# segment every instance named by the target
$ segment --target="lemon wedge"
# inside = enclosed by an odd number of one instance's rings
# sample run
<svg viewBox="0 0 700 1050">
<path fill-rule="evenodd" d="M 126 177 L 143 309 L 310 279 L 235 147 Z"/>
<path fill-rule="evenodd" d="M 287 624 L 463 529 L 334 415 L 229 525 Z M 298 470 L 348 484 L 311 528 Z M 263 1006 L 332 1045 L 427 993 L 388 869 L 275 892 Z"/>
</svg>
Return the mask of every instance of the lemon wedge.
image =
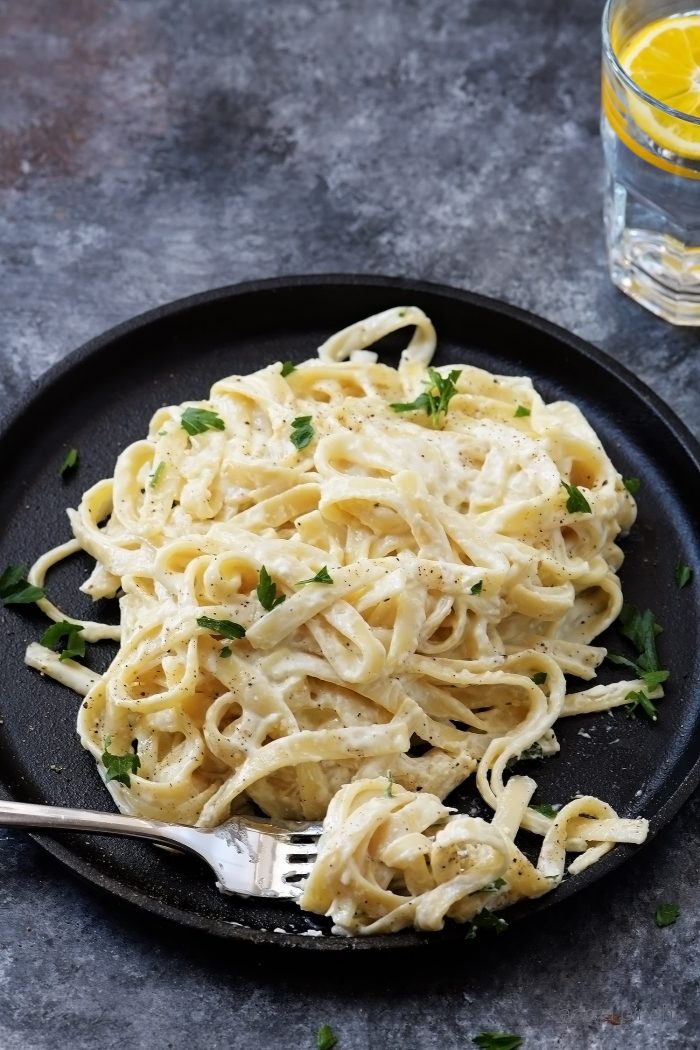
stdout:
<svg viewBox="0 0 700 1050">
<path fill-rule="evenodd" d="M 655 21 L 636 32 L 617 54 L 621 66 L 633 81 L 649 95 L 682 114 L 700 120 L 700 13 L 666 17 Z M 700 159 L 700 124 L 667 113 L 645 102 L 630 92 L 628 102 L 631 113 L 640 128 L 658 145 L 684 158 Z"/>
</svg>

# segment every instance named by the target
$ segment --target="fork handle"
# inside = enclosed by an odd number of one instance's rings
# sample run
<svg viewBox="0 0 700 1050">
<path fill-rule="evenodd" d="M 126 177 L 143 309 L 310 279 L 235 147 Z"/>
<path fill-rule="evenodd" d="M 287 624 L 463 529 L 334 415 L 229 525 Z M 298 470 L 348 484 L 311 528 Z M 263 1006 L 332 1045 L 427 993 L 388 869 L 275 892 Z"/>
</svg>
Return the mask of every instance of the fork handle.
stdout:
<svg viewBox="0 0 700 1050">
<path fill-rule="evenodd" d="M 10 801 L 0 799 L 0 826 L 23 827 L 39 827 L 57 830 L 72 830 L 144 838 L 165 844 L 187 848 L 187 844 L 177 832 L 190 830 L 176 825 L 113 813 L 65 808 Z"/>
</svg>

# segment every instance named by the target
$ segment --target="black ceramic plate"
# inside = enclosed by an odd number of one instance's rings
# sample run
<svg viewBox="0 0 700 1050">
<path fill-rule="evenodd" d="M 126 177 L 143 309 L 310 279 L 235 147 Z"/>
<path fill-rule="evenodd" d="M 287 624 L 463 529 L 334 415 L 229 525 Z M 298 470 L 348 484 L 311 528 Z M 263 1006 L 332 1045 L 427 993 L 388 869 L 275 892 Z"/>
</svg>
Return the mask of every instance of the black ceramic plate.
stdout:
<svg viewBox="0 0 700 1050">
<path fill-rule="evenodd" d="M 532 770 L 540 785 L 538 799 L 566 801 L 576 792 L 595 793 L 625 815 L 643 814 L 650 819 L 652 835 L 670 818 L 700 780 L 700 642 L 694 584 L 679 591 L 673 575 L 680 560 L 700 579 L 700 555 L 689 502 L 700 481 L 698 444 L 659 399 L 611 359 L 556 327 L 512 307 L 457 290 L 393 279 L 329 276 L 258 282 L 210 292 L 152 311 L 83 346 L 44 377 L 1 435 L 0 565 L 31 561 L 41 552 L 70 535 L 64 507 L 77 504 L 83 489 L 112 471 L 117 452 L 145 432 L 151 415 L 159 406 L 206 396 L 212 382 L 224 375 L 251 371 L 276 360 L 304 360 L 329 334 L 357 319 L 397 304 L 415 303 L 433 319 L 439 336 L 438 363 L 466 362 L 506 375 L 529 374 L 546 400 L 570 399 L 583 408 L 623 476 L 642 478 L 638 523 L 624 546 L 623 584 L 627 600 L 652 609 L 665 630 L 658 641 L 663 662 L 672 672 L 658 724 L 617 712 L 560 723 L 561 753 Z M 326 921 L 303 914 L 295 906 L 220 896 L 208 871 L 195 860 L 161 851 L 136 841 L 95 836 L 41 834 L 35 838 L 56 857 L 92 883 L 151 912 L 221 936 L 254 942 L 335 950 L 411 946 L 464 937 L 464 928 L 451 923 L 443 933 L 426 936 L 410 932 L 373 939 L 329 937 Z M 24 646 L 39 636 L 46 623 L 33 608 L 15 606 L 0 611 L 4 650 L 0 673 L 0 791 L 17 800 L 107 810 L 113 807 L 90 758 L 80 747 L 74 729 L 78 698 L 57 683 L 23 667 Z M 83 555 L 63 565 L 50 577 L 50 592 L 67 612 L 89 616 L 91 603 L 76 592 L 90 565 Z M 581 890 L 635 852 L 620 846 L 589 871 L 567 880 L 555 893 L 519 908 L 524 915 Z M 57 472 L 67 448 L 80 448 L 80 468 L 63 481 Z M 95 646 L 89 660 L 98 669 L 106 666 L 111 651 Z M 452 798 L 457 807 L 474 805 L 468 789 Z M 386 360 L 396 361 L 397 344 L 386 345 Z M 96 618 L 116 612 L 107 602 Z"/>
</svg>

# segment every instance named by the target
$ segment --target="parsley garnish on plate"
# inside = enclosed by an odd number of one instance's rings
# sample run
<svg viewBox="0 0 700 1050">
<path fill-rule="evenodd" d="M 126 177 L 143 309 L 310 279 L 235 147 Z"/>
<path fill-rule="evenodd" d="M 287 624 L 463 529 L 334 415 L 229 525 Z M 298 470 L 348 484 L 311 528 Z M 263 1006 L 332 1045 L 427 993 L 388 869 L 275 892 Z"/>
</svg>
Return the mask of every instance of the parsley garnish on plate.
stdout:
<svg viewBox="0 0 700 1050">
<path fill-rule="evenodd" d="M 164 461 L 159 462 L 149 480 L 149 487 L 154 488 L 158 485 L 163 475 L 166 465 Z"/>
<path fill-rule="evenodd" d="M 527 407 L 522 405 L 518 405 L 513 415 L 517 418 L 522 417 L 526 417 L 531 415 L 531 410 Z"/>
<path fill-rule="evenodd" d="M 654 916 L 654 920 L 658 928 L 662 928 L 674 924 L 680 916 L 680 907 L 672 903 L 662 902 L 657 906 Z"/>
<path fill-rule="evenodd" d="M 329 574 L 326 566 L 323 566 L 313 577 L 297 582 L 296 586 L 300 586 L 314 583 L 325 584 L 332 584 L 333 580 Z"/>
<path fill-rule="evenodd" d="M 244 627 L 238 623 L 227 620 L 201 616 L 196 621 L 198 625 L 214 634 L 233 640 L 237 640 L 245 637 L 246 632 Z"/>
<path fill-rule="evenodd" d="M 316 1034 L 316 1046 L 317 1050 L 332 1050 L 336 1045 L 338 1041 L 333 1029 L 327 1024 L 321 1025 Z"/>
<path fill-rule="evenodd" d="M 296 366 L 294 365 L 292 361 L 288 360 L 283 362 L 281 368 L 281 376 L 286 377 L 296 370 Z"/>
<path fill-rule="evenodd" d="M 416 397 L 415 401 L 408 403 L 391 403 L 389 407 L 397 413 L 403 413 L 411 411 L 424 411 L 430 419 L 434 427 L 440 426 L 447 414 L 450 400 L 457 394 L 456 382 L 461 374 L 461 370 L 452 370 L 446 378 L 436 370 L 428 367 L 427 372 L 429 378 L 426 381 L 428 389 Z"/>
<path fill-rule="evenodd" d="M 466 939 L 473 939 L 479 930 L 485 930 L 499 935 L 508 929 L 508 925 L 507 921 L 488 909 L 485 908 L 476 915 L 470 924 L 466 935 Z"/>
<path fill-rule="evenodd" d="M 568 493 L 566 508 L 569 513 L 592 513 L 591 507 L 586 498 L 577 486 L 569 484 L 562 480 L 561 483 Z"/>
<path fill-rule="evenodd" d="M 65 646 L 61 651 L 59 657 L 61 661 L 85 656 L 86 646 L 85 640 L 81 634 L 85 627 L 66 621 L 59 621 L 51 625 L 41 638 L 41 644 L 54 650 L 65 637 L 66 642 Z"/>
<path fill-rule="evenodd" d="M 691 580 L 693 576 L 693 570 L 686 564 L 679 562 L 675 571 L 675 580 L 679 589 L 681 589 L 687 585 Z"/>
<path fill-rule="evenodd" d="M 669 678 L 669 672 L 660 667 L 655 637 L 663 630 L 650 610 L 641 611 L 629 603 L 625 603 L 619 616 L 620 632 L 630 640 L 637 652 L 637 660 L 633 661 L 618 654 L 608 653 L 607 659 L 614 664 L 630 668 L 644 681 L 646 689 L 652 690 Z M 658 712 L 655 704 L 643 689 L 630 692 L 626 698 L 629 702 L 626 709 L 629 714 L 635 714 L 639 707 L 653 722 L 657 720 Z"/>
<path fill-rule="evenodd" d="M 270 611 L 284 602 L 286 597 L 284 594 L 277 594 L 277 586 L 272 580 L 264 565 L 259 570 L 259 582 L 257 586 L 256 592 L 258 599 L 265 610 Z"/>
<path fill-rule="evenodd" d="M 483 1032 L 473 1038 L 472 1042 L 482 1050 L 517 1050 L 522 1044 L 522 1037 L 513 1034 L 490 1031 Z"/>
<path fill-rule="evenodd" d="M 541 685 L 545 683 L 547 679 L 547 672 L 539 671 L 534 673 L 531 677 L 532 682 L 537 685 Z"/>
<path fill-rule="evenodd" d="M 530 803 L 530 808 L 546 817 L 553 819 L 556 817 L 559 807 L 556 808 L 550 804 L 547 803 L 535 804 Z"/>
<path fill-rule="evenodd" d="M 64 476 L 68 472 L 73 470 L 77 466 L 79 459 L 79 451 L 75 448 L 71 448 L 67 453 L 58 472 L 60 476 Z"/>
<path fill-rule="evenodd" d="M 188 407 L 183 412 L 181 416 L 181 425 L 191 437 L 211 429 L 221 431 L 225 429 L 225 423 L 216 413 L 210 410 L 194 407 Z"/>
<path fill-rule="evenodd" d="M 112 738 L 108 736 L 105 741 L 105 749 L 102 754 L 101 759 L 106 771 L 105 784 L 115 780 L 130 788 L 130 776 L 136 773 L 141 764 L 138 756 L 134 751 L 121 755 L 116 755 L 109 752 Z"/>
<path fill-rule="evenodd" d="M 311 416 L 302 416 L 294 419 L 291 424 L 292 430 L 290 435 L 290 439 L 297 449 L 301 450 L 308 446 L 315 436 L 315 431 L 311 421 Z"/>
<path fill-rule="evenodd" d="M 23 564 L 6 567 L 0 576 L 0 602 L 7 604 L 27 604 L 38 601 L 46 595 L 43 588 L 32 585 L 26 579 L 26 568 Z"/>
<path fill-rule="evenodd" d="M 470 594 L 477 596 L 482 593 L 483 583 L 483 579 L 474 583 L 470 589 Z"/>
<path fill-rule="evenodd" d="M 633 477 L 628 478 L 624 478 L 623 481 L 624 486 L 630 494 L 635 495 L 639 490 L 641 486 L 641 482 L 639 478 Z"/>
</svg>

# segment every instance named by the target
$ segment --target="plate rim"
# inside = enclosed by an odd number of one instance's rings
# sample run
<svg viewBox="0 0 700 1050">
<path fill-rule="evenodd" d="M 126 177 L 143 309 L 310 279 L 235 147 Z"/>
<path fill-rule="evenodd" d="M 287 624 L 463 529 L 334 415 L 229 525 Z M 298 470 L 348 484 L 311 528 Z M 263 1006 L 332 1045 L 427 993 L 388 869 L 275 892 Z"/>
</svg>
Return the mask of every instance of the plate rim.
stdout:
<svg viewBox="0 0 700 1050">
<path fill-rule="evenodd" d="M 502 316 L 565 344 L 620 381 L 654 409 L 700 474 L 700 442 L 669 405 L 655 392 L 612 355 L 552 321 L 509 302 L 444 283 L 392 275 L 335 272 L 258 278 L 207 289 L 157 305 L 118 323 L 74 348 L 43 372 L 18 401 L 0 426 L 0 446 L 7 440 L 30 406 L 82 362 L 99 355 L 106 345 L 181 312 L 239 296 L 297 288 L 345 286 L 438 296 Z M 248 927 L 206 916 L 154 898 L 96 867 L 48 833 L 30 832 L 30 838 L 92 888 L 157 917 L 214 936 L 273 948 L 349 951 L 391 948 L 405 950 L 407 945 L 393 934 L 367 938 L 360 937 L 314 936 L 285 930 L 283 934 Z M 608 876 L 641 849 L 619 845 L 595 867 L 583 887 L 568 879 L 553 893 L 528 903 L 527 917 L 586 890 Z M 647 844 L 675 814 L 700 783 L 700 751 L 675 790 L 651 817 Z M 414 931 L 410 947 L 445 946 L 444 939 Z M 0 780 L 0 798 L 14 798 Z M 515 919 L 519 910 L 517 905 L 508 911 Z M 449 940 L 459 942 L 465 939 L 458 935 Z"/>
</svg>

